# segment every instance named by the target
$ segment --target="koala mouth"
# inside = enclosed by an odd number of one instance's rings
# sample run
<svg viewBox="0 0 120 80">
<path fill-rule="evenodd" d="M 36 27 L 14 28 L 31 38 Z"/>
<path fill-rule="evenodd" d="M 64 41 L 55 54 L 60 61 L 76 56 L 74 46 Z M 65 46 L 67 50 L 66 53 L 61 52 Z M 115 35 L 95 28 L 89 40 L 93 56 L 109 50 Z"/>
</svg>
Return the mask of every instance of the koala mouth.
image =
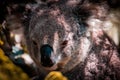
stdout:
<svg viewBox="0 0 120 80">
<path fill-rule="evenodd" d="M 54 54 L 53 48 L 49 44 L 45 44 L 41 46 L 41 48 L 40 48 L 40 53 L 41 53 L 41 64 L 46 70 L 59 70 L 59 69 L 63 69 L 64 65 L 69 61 L 69 57 L 67 56 L 67 57 L 64 57 L 64 55 L 61 54 L 58 54 L 56 55 Z M 63 57 L 64 57 L 64 58 Z"/>
<path fill-rule="evenodd" d="M 54 59 L 53 61 L 51 57 L 53 53 L 53 49 L 50 45 L 46 44 L 44 45 L 42 45 L 40 49 L 41 57 L 41 62 L 42 66 L 47 67 L 52 67 L 55 63 Z"/>
</svg>

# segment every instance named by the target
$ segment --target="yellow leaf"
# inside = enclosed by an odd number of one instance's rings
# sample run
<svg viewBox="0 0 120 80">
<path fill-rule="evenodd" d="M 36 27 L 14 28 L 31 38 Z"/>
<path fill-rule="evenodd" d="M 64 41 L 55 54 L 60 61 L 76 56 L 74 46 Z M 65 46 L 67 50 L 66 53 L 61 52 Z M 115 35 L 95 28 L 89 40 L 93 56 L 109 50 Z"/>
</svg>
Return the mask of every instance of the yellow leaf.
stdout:
<svg viewBox="0 0 120 80">
<path fill-rule="evenodd" d="M 69 80 L 64 76 L 63 76 L 61 72 L 55 71 L 50 72 L 46 77 L 45 80 Z"/>
<path fill-rule="evenodd" d="M 1 39 L 0 41 L 0 45 L 3 45 L 4 43 Z"/>
</svg>

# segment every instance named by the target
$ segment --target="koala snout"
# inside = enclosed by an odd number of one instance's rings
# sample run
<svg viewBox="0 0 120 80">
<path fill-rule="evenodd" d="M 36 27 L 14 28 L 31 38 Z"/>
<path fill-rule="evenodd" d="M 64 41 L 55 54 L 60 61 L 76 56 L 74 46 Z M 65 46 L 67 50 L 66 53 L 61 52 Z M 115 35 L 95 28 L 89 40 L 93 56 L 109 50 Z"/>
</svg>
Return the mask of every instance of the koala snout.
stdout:
<svg viewBox="0 0 120 80">
<path fill-rule="evenodd" d="M 41 57 L 41 62 L 42 66 L 46 67 L 50 67 L 54 65 L 54 62 L 51 58 L 51 57 L 53 53 L 53 49 L 50 45 L 46 44 L 42 45 L 40 49 Z"/>
</svg>

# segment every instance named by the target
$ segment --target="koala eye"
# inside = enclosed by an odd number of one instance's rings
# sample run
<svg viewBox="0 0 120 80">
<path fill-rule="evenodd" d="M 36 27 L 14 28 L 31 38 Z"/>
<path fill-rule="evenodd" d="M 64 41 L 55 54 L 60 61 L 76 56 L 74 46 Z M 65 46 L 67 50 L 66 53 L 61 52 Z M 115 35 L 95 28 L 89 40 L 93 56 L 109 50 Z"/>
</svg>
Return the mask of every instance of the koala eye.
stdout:
<svg viewBox="0 0 120 80">
<path fill-rule="evenodd" d="M 61 49 L 65 48 L 68 43 L 68 40 L 66 40 L 62 42 L 61 45 Z"/>
<path fill-rule="evenodd" d="M 67 45 L 68 41 L 66 40 L 62 42 L 61 45 Z"/>
<path fill-rule="evenodd" d="M 32 40 L 32 43 L 36 46 L 37 46 L 37 42 L 34 40 Z"/>
</svg>

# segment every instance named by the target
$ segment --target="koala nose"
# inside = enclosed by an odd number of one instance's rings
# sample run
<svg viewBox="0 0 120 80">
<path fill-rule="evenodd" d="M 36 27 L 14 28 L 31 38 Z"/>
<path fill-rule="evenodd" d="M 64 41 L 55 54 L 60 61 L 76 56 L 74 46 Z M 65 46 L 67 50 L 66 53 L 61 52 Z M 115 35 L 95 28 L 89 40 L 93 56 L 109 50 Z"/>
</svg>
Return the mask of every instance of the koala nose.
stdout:
<svg viewBox="0 0 120 80">
<path fill-rule="evenodd" d="M 48 44 L 44 44 L 46 45 L 42 45 L 40 49 L 41 57 L 41 62 L 42 66 L 46 67 L 50 67 L 54 65 L 54 63 L 51 58 L 51 56 L 53 53 L 53 48 Z"/>
</svg>

